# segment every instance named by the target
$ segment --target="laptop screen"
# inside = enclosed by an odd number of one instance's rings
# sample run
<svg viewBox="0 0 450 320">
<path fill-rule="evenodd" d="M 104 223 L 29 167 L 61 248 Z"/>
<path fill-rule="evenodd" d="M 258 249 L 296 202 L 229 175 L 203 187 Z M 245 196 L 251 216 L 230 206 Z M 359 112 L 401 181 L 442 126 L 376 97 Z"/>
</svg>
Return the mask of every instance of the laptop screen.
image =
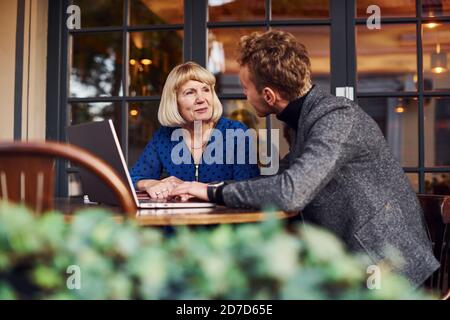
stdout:
<svg viewBox="0 0 450 320">
<path fill-rule="evenodd" d="M 109 164 L 118 174 L 129 188 L 130 193 L 133 197 L 136 204 L 138 204 L 137 198 L 119 142 L 112 120 L 105 120 L 105 121 L 85 123 L 66 127 L 67 139 L 70 144 L 76 145 L 89 151 Z M 79 170 L 83 193 L 89 196 L 90 201 L 114 205 L 119 204 L 112 190 L 97 176 L 84 168 L 80 167 Z"/>
</svg>

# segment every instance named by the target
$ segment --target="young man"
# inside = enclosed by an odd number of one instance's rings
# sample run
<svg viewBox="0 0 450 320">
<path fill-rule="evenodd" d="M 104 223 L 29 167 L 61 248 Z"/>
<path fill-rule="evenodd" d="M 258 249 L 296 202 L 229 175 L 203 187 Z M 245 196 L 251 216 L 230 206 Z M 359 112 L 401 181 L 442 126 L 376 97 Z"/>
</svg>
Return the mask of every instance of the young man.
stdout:
<svg viewBox="0 0 450 320">
<path fill-rule="evenodd" d="M 262 34 L 255 33 L 240 39 L 240 80 L 248 100 L 260 118 L 273 113 L 295 131 L 290 152 L 281 162 L 278 174 L 242 182 L 212 184 L 190 183 L 180 184 L 171 195 L 187 194 L 231 207 L 244 207 L 261 208 L 273 206 L 286 211 L 301 211 L 303 217 L 330 230 L 343 239 L 350 250 L 366 252 L 376 264 L 388 260 L 395 271 L 407 277 L 413 286 L 419 286 L 440 266 L 433 255 L 430 241 L 427 236 L 420 205 L 399 163 L 393 156 L 378 126 L 360 107 L 350 100 L 330 95 L 311 83 L 310 61 L 306 49 L 291 34 L 279 31 L 269 31 Z M 391 260 L 389 253 L 396 252 L 402 259 L 401 264 Z"/>
</svg>

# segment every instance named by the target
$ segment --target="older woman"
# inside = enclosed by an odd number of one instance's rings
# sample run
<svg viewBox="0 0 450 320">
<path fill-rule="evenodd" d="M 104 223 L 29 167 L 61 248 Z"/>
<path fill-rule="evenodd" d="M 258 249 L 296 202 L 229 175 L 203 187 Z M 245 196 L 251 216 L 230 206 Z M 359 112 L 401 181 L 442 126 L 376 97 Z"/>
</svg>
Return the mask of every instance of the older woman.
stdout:
<svg viewBox="0 0 450 320">
<path fill-rule="evenodd" d="M 227 135 L 227 131 L 234 130 L 244 132 L 248 128 L 239 122 L 222 117 L 222 106 L 214 90 L 215 78 L 210 72 L 194 62 L 187 62 L 176 67 L 170 72 L 163 89 L 162 96 L 158 112 L 158 119 L 162 127 L 156 131 L 140 157 L 131 170 L 131 176 L 136 189 L 146 191 L 153 198 L 165 199 L 176 185 L 184 181 L 211 182 L 229 180 L 245 180 L 260 175 L 257 163 L 251 164 L 249 140 L 245 138 L 245 144 L 236 145 L 239 140 Z M 243 150 L 237 148 L 245 148 L 245 159 L 240 161 L 235 153 L 230 161 L 225 149 L 229 150 L 232 143 L 234 152 Z M 205 152 L 209 145 L 214 144 L 224 150 L 210 149 Z M 180 148 L 185 154 L 178 152 Z M 168 178 L 161 179 L 162 175 Z M 178 138 L 182 138 L 181 143 Z"/>
</svg>

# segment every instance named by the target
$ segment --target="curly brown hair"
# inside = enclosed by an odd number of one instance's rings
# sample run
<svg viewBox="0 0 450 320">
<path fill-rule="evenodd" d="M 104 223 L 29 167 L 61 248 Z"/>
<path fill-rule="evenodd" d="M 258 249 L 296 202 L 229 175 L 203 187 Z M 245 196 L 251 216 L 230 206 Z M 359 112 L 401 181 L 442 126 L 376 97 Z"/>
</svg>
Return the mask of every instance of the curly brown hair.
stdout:
<svg viewBox="0 0 450 320">
<path fill-rule="evenodd" d="M 247 66 L 250 72 L 250 78 L 259 92 L 265 87 L 271 87 L 279 91 L 283 98 L 291 101 L 305 94 L 311 87 L 311 66 L 309 57 L 306 48 L 290 33 L 278 30 L 271 30 L 263 33 L 255 32 L 249 35 L 241 37 L 239 44 L 239 51 L 237 60 L 241 67 Z"/>
</svg>

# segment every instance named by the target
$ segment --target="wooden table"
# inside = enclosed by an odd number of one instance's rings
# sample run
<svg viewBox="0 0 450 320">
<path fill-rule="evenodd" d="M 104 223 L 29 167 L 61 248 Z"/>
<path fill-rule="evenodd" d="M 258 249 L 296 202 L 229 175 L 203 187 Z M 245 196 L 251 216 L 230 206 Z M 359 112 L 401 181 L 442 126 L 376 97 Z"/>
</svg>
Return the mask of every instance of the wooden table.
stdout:
<svg viewBox="0 0 450 320">
<path fill-rule="evenodd" d="M 272 214 L 256 210 L 246 209 L 232 209 L 221 206 L 217 206 L 213 208 L 194 208 L 172 209 L 139 209 L 136 214 L 137 223 L 142 226 L 165 226 L 188 225 L 234 224 L 243 223 L 260 222 L 271 218 L 272 216 L 278 219 L 285 219 L 292 218 L 298 215 L 298 212 L 288 212 L 278 211 L 272 212 Z M 74 199 L 67 198 L 63 199 L 56 199 L 54 207 L 57 210 L 64 212 L 68 220 L 71 220 L 71 214 L 78 210 L 90 208 L 103 208 L 117 213 L 116 218 L 121 221 L 125 216 L 118 214 L 118 207 L 103 206 L 88 204 L 84 204 L 81 199 Z"/>
</svg>

